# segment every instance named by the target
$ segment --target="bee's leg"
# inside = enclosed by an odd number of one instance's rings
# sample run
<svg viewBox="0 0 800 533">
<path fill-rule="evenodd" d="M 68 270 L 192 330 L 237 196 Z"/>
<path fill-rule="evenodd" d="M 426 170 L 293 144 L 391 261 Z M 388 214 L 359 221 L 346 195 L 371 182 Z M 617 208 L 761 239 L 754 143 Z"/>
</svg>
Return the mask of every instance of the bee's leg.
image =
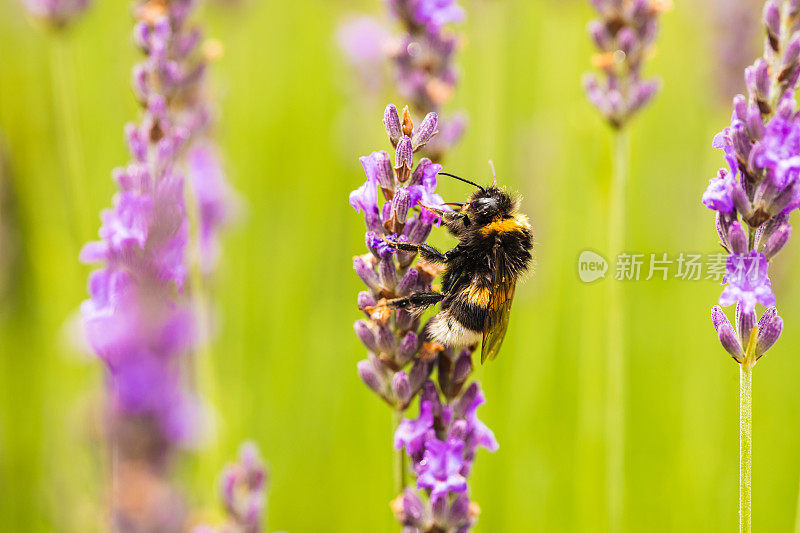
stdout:
<svg viewBox="0 0 800 533">
<path fill-rule="evenodd" d="M 427 291 L 420 291 L 405 297 L 392 299 L 385 302 L 387 306 L 393 308 L 403 308 L 424 309 L 439 302 L 444 299 L 445 295 L 439 292 Z"/>
<path fill-rule="evenodd" d="M 422 258 L 431 263 L 445 263 L 448 258 L 448 254 L 443 254 L 433 247 L 426 244 L 419 244 L 405 243 L 387 240 L 386 242 L 393 248 L 401 251 L 419 253 Z"/>
</svg>

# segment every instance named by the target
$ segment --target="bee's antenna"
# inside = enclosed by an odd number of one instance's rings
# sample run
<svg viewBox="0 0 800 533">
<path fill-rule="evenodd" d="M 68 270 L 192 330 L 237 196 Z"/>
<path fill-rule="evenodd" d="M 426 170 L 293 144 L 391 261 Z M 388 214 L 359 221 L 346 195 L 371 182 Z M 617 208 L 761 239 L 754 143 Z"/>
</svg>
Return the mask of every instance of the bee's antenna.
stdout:
<svg viewBox="0 0 800 533">
<path fill-rule="evenodd" d="M 438 175 L 442 175 L 447 176 L 472 185 L 478 188 L 479 189 L 483 192 L 485 192 L 485 189 L 481 186 L 473 182 L 455 175 L 443 172 L 439 172 Z"/>
<path fill-rule="evenodd" d="M 490 167 L 492 171 L 493 179 L 493 186 L 497 187 L 497 181 L 495 167 L 493 162 L 490 158 L 489 163 Z"/>
</svg>

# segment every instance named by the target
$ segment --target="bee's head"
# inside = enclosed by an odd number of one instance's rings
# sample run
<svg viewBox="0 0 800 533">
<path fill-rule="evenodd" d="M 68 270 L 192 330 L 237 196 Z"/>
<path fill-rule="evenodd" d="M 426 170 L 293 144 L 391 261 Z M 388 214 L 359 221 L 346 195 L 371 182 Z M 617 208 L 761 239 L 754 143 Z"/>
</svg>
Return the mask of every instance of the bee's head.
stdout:
<svg viewBox="0 0 800 533">
<path fill-rule="evenodd" d="M 506 218 L 512 216 L 515 209 L 515 202 L 508 193 L 504 190 L 495 186 L 482 190 L 477 191 L 471 196 L 469 201 L 464 207 L 462 212 L 466 213 L 470 219 L 470 221 L 479 225 L 487 224 L 498 218 Z"/>
</svg>

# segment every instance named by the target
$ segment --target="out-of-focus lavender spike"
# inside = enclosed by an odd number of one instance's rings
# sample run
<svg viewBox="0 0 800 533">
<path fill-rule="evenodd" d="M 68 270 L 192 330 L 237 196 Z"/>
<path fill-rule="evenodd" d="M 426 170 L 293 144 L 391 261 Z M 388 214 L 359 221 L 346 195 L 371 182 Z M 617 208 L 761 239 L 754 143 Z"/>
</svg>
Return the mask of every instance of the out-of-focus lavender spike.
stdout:
<svg viewBox="0 0 800 533">
<path fill-rule="evenodd" d="M 61 29 L 66 27 L 86 11 L 91 4 L 91 0 L 22 0 L 22 4 L 31 15 L 43 21 L 50 26 L 57 29 Z"/>
<path fill-rule="evenodd" d="M 588 99 L 614 128 L 623 128 L 635 114 L 652 100 L 657 92 L 660 83 L 641 79 L 643 61 L 656 36 L 658 15 L 666 9 L 667 2 L 652 0 L 621 1 L 607 0 L 592 0 L 593 5 L 601 18 L 589 22 L 587 29 L 598 51 L 593 60 L 593 65 L 605 76 L 603 81 L 593 74 L 584 75 L 583 83 Z"/>
<path fill-rule="evenodd" d="M 119 188 L 111 208 L 101 214 L 100 240 L 85 245 L 80 260 L 103 265 L 89 276 L 89 299 L 81 305 L 84 326 L 90 345 L 107 366 L 109 434 L 121 467 L 113 470 L 116 503 L 136 498 L 142 482 L 157 484 L 166 496 L 133 511 L 121 505 L 111 510 L 115 529 L 122 531 L 177 531 L 185 529 L 186 509 L 170 478 L 172 461 L 177 448 L 194 443 L 200 430 L 200 401 L 188 390 L 182 370 L 201 337 L 186 282 L 191 265 L 188 252 L 190 231 L 187 202 L 184 194 L 186 179 L 192 180 L 199 209 L 199 252 L 214 258 L 214 234 L 227 215 L 219 203 L 227 192 L 212 154 L 206 136 L 212 118 L 204 82 L 208 56 L 200 52 L 200 32 L 187 21 L 197 4 L 191 0 L 173 0 L 168 2 L 138 1 L 134 6 L 134 41 L 146 58 L 134 67 L 132 78 L 136 96 L 143 108 L 140 122 L 125 127 L 125 137 L 131 156 L 130 164 L 112 173 Z M 194 162 L 187 159 L 187 154 L 196 154 Z"/>
<path fill-rule="evenodd" d="M 267 472 L 259 453 L 258 448 L 253 442 L 247 442 L 241 445 L 238 461 L 226 466 L 221 474 L 220 485 L 221 500 L 226 512 L 225 523 L 217 527 L 205 525 L 195 527 L 192 533 L 259 533 L 263 531 L 262 525 L 266 508 Z"/>
</svg>

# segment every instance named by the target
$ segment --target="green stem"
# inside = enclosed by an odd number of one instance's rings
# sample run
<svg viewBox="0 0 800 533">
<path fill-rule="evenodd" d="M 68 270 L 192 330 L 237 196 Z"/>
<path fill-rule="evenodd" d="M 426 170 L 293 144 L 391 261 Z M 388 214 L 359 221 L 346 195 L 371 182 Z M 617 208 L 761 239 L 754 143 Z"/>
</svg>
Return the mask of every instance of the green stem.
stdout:
<svg viewBox="0 0 800 533">
<path fill-rule="evenodd" d="M 403 493 L 406 485 L 406 477 L 405 456 L 404 449 L 394 450 L 394 470 L 395 492 L 399 495 Z M 402 421 L 403 411 L 399 409 L 395 409 L 393 412 L 393 427 L 396 431 Z"/>
<path fill-rule="evenodd" d="M 624 443 L 625 351 L 623 337 L 624 316 L 620 283 L 612 278 L 607 285 L 608 308 L 607 337 L 607 392 L 606 415 L 608 531 L 614 533 L 620 531 L 624 496 Z M 615 259 L 623 250 L 625 234 L 626 207 L 625 196 L 628 177 L 629 153 L 629 142 L 627 134 L 624 130 L 616 130 L 614 140 L 615 154 L 611 185 L 609 211 L 609 261 L 613 263 Z"/>
<path fill-rule="evenodd" d="M 739 516 L 740 520 L 740 533 L 751 533 L 751 481 L 752 459 L 752 366 L 745 363 L 740 365 L 740 488 Z"/>
<path fill-rule="evenodd" d="M 74 233 L 79 243 L 89 239 L 91 234 L 90 223 L 91 210 L 88 193 L 88 184 L 83 156 L 84 153 L 79 124 L 73 63 L 66 35 L 60 32 L 54 36 L 51 48 L 51 74 L 58 135 L 62 139 L 57 144 L 61 153 L 61 162 L 66 176 L 70 216 L 74 224 Z"/>
</svg>

